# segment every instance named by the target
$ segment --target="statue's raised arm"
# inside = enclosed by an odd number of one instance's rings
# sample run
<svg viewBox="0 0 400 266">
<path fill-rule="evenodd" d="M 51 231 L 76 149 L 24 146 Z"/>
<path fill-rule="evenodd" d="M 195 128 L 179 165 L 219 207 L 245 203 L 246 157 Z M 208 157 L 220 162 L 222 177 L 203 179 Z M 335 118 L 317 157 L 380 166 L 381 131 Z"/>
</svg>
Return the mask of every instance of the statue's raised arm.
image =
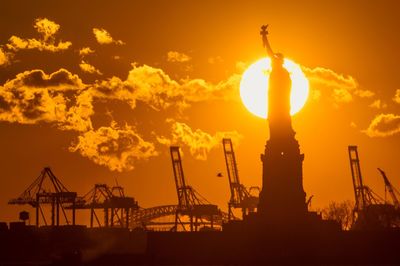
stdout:
<svg viewBox="0 0 400 266">
<path fill-rule="evenodd" d="M 261 26 L 261 30 L 260 33 L 262 37 L 263 43 L 263 45 L 266 49 L 267 51 L 267 53 L 272 59 L 275 55 L 275 53 L 273 52 L 268 40 L 267 36 L 268 34 L 268 29 L 267 31 L 268 25 L 269 24 Z"/>
</svg>

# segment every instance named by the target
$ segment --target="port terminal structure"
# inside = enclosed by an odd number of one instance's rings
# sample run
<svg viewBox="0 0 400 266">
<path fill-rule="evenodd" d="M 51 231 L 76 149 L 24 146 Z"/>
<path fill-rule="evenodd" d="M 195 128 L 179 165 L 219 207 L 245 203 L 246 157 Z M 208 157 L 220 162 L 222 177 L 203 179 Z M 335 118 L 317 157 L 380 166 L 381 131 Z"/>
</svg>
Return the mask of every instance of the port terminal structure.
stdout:
<svg viewBox="0 0 400 266">
<path fill-rule="evenodd" d="M 211 204 L 192 187 L 188 184 L 184 172 L 179 146 L 171 146 L 170 151 L 173 173 L 178 200 L 178 204 L 165 205 L 146 208 L 141 208 L 135 198 L 125 195 L 123 187 L 118 184 L 114 187 L 106 184 L 95 184 L 92 189 L 82 196 L 78 196 L 76 192 L 72 192 L 64 186 L 60 179 L 56 176 L 49 167 L 45 167 L 34 181 L 19 197 L 12 199 L 7 203 L 14 205 L 29 205 L 35 208 L 35 223 L 37 227 L 42 225 L 47 226 L 75 225 L 77 211 L 90 211 L 89 227 L 111 227 L 135 229 L 139 228 L 147 230 L 188 231 L 192 232 L 202 230 L 221 230 L 223 223 L 229 220 L 228 214 L 220 210 L 217 205 Z M 43 205 L 50 205 L 50 216 L 46 211 Z"/>
</svg>

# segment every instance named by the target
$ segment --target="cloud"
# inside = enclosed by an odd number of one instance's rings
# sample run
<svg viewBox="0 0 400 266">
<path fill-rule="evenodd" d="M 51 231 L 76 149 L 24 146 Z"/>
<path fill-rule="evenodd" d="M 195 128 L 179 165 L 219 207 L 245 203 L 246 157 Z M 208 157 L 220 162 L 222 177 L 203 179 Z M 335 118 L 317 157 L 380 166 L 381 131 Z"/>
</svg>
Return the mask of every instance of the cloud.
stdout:
<svg viewBox="0 0 400 266">
<path fill-rule="evenodd" d="M 186 145 L 189 149 L 191 155 L 200 160 L 207 160 L 207 155 L 211 149 L 220 145 L 223 138 L 231 138 L 234 143 L 238 143 L 242 137 L 239 133 L 235 131 L 223 132 L 217 132 L 213 135 L 205 132 L 200 129 L 194 130 L 186 124 L 181 122 L 168 121 L 172 123 L 171 130 L 172 134 L 172 138 L 162 137 L 158 137 L 157 139 L 159 143 L 170 146 L 180 144 Z"/>
<path fill-rule="evenodd" d="M 210 83 L 202 79 L 187 79 L 183 81 L 180 92 L 184 95 L 186 100 L 190 102 L 198 102 L 212 100 L 216 100 L 235 101 L 240 100 L 239 90 L 241 75 L 237 74 L 233 74 L 226 79 L 219 82 L 220 83 L 214 84 Z"/>
<path fill-rule="evenodd" d="M 400 133 L 400 115 L 397 115 L 389 113 L 390 114 L 380 114 L 376 116 L 375 117 L 371 122 L 369 126 L 366 130 L 362 132 L 366 134 L 370 137 L 385 137 L 394 135 Z"/>
<path fill-rule="evenodd" d="M 2 48 L 1 46 L 0 49 L 0 66 L 4 66 L 9 64 L 10 62 L 10 54 L 6 53 Z"/>
<path fill-rule="evenodd" d="M 180 95 L 179 90 L 180 86 L 178 82 L 174 80 L 161 69 L 151 67 L 147 65 L 139 66 L 140 67 L 135 66 L 131 69 L 125 82 L 126 88 L 132 90 L 135 98 L 144 102 L 151 106 L 152 108 L 157 110 L 164 109 L 180 101 L 178 97 L 183 95 Z"/>
<path fill-rule="evenodd" d="M 47 74 L 41 70 L 36 70 L 26 71 L 17 75 L 14 79 L 7 81 L 4 85 L 0 87 L 0 120 L 12 123 L 33 124 L 43 122 L 52 123 L 61 129 L 84 131 L 92 128 L 90 117 L 93 112 L 93 106 L 91 106 L 91 98 L 89 103 L 84 101 L 84 91 L 86 86 L 79 77 L 64 69 L 61 69 L 53 73 Z M 83 115 L 78 119 L 76 116 Z M 86 110 L 84 113 L 82 109 Z"/>
<path fill-rule="evenodd" d="M 33 39 L 27 39 L 16 36 L 11 36 L 8 43 L 6 45 L 9 50 L 16 51 L 26 49 L 36 49 L 40 51 L 45 51 L 56 52 L 68 49 L 72 44 L 71 42 L 67 41 L 66 42 L 60 41 L 56 43 L 54 35 L 56 34 L 60 27 L 61 26 L 55 23 L 56 22 L 51 21 L 46 18 L 39 18 L 35 20 L 34 28 L 42 35 L 40 39 L 31 38 Z"/>
<path fill-rule="evenodd" d="M 2 109 L 0 120 L 5 121 L 26 124 L 32 124 L 42 122 L 52 123 L 62 130 L 68 130 L 83 131 L 92 129 L 92 124 L 90 118 L 93 113 L 93 102 L 97 100 L 117 100 L 128 103 L 133 110 L 136 106 L 137 101 L 141 101 L 155 110 L 165 110 L 169 108 L 179 111 L 189 107 L 193 103 L 212 100 L 239 100 L 238 91 L 240 76 L 236 74 L 221 82 L 216 84 L 209 83 L 202 79 L 188 79 L 177 81 L 171 78 L 161 69 L 145 65 L 139 66 L 134 65 L 125 80 L 115 77 L 95 82 L 94 84 L 84 84 L 78 75 L 73 74 L 67 70 L 61 69 L 51 74 L 47 74 L 41 70 L 26 71 L 17 75 L 14 79 L 7 81 L 0 89 L 0 104 Z M 80 66 L 85 67 L 85 63 Z"/>
<path fill-rule="evenodd" d="M 40 34 L 42 34 L 44 41 L 46 41 L 46 42 L 53 38 L 54 34 L 59 30 L 60 26 L 54 22 L 49 20 L 46 18 L 39 18 L 37 19 L 36 19 L 34 27 Z"/>
<path fill-rule="evenodd" d="M 399 104 L 400 104 L 400 89 L 397 89 L 394 98 L 393 96 L 393 101 Z"/>
<path fill-rule="evenodd" d="M 0 89 L 0 105 L 2 109 L 0 120 L 28 124 L 43 122 L 54 123 L 59 129 L 81 131 L 90 130 L 92 126 L 90 118 L 93 113 L 93 101 L 100 100 L 104 101 L 111 100 L 116 100 L 128 103 L 133 110 L 139 100 L 155 110 L 165 110 L 172 107 L 175 111 L 181 111 L 194 103 L 215 100 L 234 101 L 239 100 L 238 89 L 241 75 L 235 74 L 217 84 L 209 83 L 202 79 L 188 79 L 177 81 L 171 78 L 161 69 L 145 65 L 139 66 L 134 65 L 125 80 L 115 77 L 104 80 L 97 81 L 93 84 L 84 84 L 79 76 L 64 69 L 48 74 L 41 70 L 26 71 L 17 75 L 14 79 L 7 81 Z M 89 72 L 98 73 L 96 69 L 91 69 L 84 60 L 80 67 Z"/>
<path fill-rule="evenodd" d="M 323 67 L 309 68 L 302 65 L 302 69 L 305 74 L 310 82 L 310 88 L 313 90 L 326 91 L 330 92 L 331 97 L 335 103 L 348 103 L 352 101 L 355 96 L 362 98 L 369 98 L 374 97 L 375 93 L 369 90 L 361 88 L 355 78 L 349 75 L 338 74 L 332 70 Z"/>
<path fill-rule="evenodd" d="M 94 114 L 93 101 L 93 96 L 90 90 L 86 89 L 81 91 L 75 98 L 75 104 L 69 108 L 63 121 L 58 122 L 58 127 L 62 130 L 72 130 L 80 132 L 84 132 L 93 129 L 91 118 Z"/>
<path fill-rule="evenodd" d="M 318 101 L 321 97 L 321 91 L 317 89 L 313 88 L 315 89 L 311 90 L 310 94 L 310 98 L 316 101 Z"/>
<path fill-rule="evenodd" d="M 354 91 L 354 94 L 360 97 L 361 98 L 370 98 L 374 96 L 376 94 L 370 90 L 364 89 L 358 89 Z"/>
<path fill-rule="evenodd" d="M 331 92 L 331 96 L 335 103 L 347 103 L 353 100 L 352 94 L 349 92 L 357 88 L 357 82 L 353 77 L 349 76 L 340 75 L 329 69 L 324 68 L 320 67 L 313 68 L 304 67 L 303 65 L 302 69 L 305 74 L 309 80 L 311 89 L 313 90 L 315 89 L 320 91 L 322 90 L 326 91 L 327 90 Z"/>
<path fill-rule="evenodd" d="M 191 57 L 184 53 L 182 53 L 175 51 L 169 51 L 167 54 L 167 61 L 170 62 L 177 62 L 181 63 L 190 61 L 191 59 Z"/>
<path fill-rule="evenodd" d="M 239 87 L 241 75 L 235 74 L 216 84 L 210 83 L 202 79 L 186 79 L 178 81 L 173 79 L 160 68 L 156 68 L 146 65 L 138 66 L 134 64 L 132 69 L 129 71 L 127 79 L 123 80 L 117 77 L 113 77 L 107 80 L 100 81 L 95 84 L 96 92 L 96 97 L 120 100 L 128 102 L 131 108 L 135 108 L 137 100 L 143 102 L 155 110 L 164 110 L 171 107 L 181 110 L 189 107 L 192 103 L 213 100 L 239 100 Z"/>
<path fill-rule="evenodd" d="M 78 143 L 72 144 L 69 150 L 72 152 L 78 152 L 83 156 L 88 158 L 97 164 L 106 166 L 111 170 L 120 172 L 134 169 L 134 164 L 139 160 L 144 160 L 157 155 L 154 144 L 146 141 L 136 132 L 134 128 L 127 125 L 121 128 L 117 127 L 116 123 L 113 121 L 110 127 L 101 127 L 96 130 L 90 130 L 78 137 Z"/>
<path fill-rule="evenodd" d="M 96 68 L 92 65 L 83 60 L 82 60 L 80 64 L 79 65 L 80 69 L 84 72 L 92 74 L 102 75 L 102 73 Z"/>
<path fill-rule="evenodd" d="M 369 105 L 369 107 L 373 108 L 378 109 L 386 108 L 387 106 L 388 105 L 384 103 L 380 100 L 378 99 L 376 100 Z"/>
<path fill-rule="evenodd" d="M 94 34 L 96 39 L 99 44 L 110 44 L 115 43 L 113 44 L 121 45 L 126 44 L 121 40 L 114 40 L 112 37 L 109 32 L 104 29 L 100 28 L 93 28 L 93 34 Z"/>
<path fill-rule="evenodd" d="M 351 76 L 347 75 L 338 74 L 331 70 L 326 68 L 321 67 L 311 68 L 305 67 L 303 66 L 302 68 L 308 78 L 312 80 L 316 80 L 322 83 L 330 85 L 333 87 L 337 87 L 338 86 L 343 87 L 349 89 L 353 89 L 357 87 L 357 83 L 355 79 Z"/>
<path fill-rule="evenodd" d="M 143 140 L 135 128 L 129 126 L 117 127 L 114 122 L 111 126 L 103 126 L 93 127 L 92 120 L 95 114 L 94 105 L 97 101 L 105 102 L 117 100 L 129 104 L 133 110 L 139 101 L 156 110 L 165 110 L 171 107 L 171 111 L 177 113 L 188 107 L 193 103 L 212 100 L 239 100 L 238 89 L 241 75 L 235 74 L 216 84 L 210 83 L 202 79 L 194 79 L 174 80 L 161 69 L 145 65 L 141 66 L 133 65 L 126 79 L 115 77 L 97 81 L 91 84 L 84 84 L 79 76 L 63 69 L 48 74 L 38 69 L 23 72 L 0 86 L 0 120 L 12 123 L 29 124 L 47 123 L 61 130 L 75 131 L 79 134 L 77 142 L 70 146 L 70 150 L 75 151 L 99 164 L 104 165 L 113 170 L 122 171 L 132 169 L 137 160 L 145 159 L 156 155 L 155 147 L 151 142 Z M 213 135 L 197 129 L 193 130 L 187 125 L 183 123 L 172 123 L 170 137 L 157 137 L 158 143 L 178 143 L 188 146 L 194 157 L 201 159 L 205 159 L 209 151 L 219 143 L 221 138 L 227 136 L 237 139 L 240 135 L 236 132 L 217 132 Z"/>
<path fill-rule="evenodd" d="M 5 87 L 40 87 L 45 88 L 50 87 L 54 90 L 75 90 L 83 87 L 84 85 L 82 81 L 79 76 L 72 73 L 65 69 L 62 68 L 50 74 L 47 74 L 42 70 L 37 69 L 23 72 L 16 75 L 16 78 L 9 81 L 5 84 Z"/>
<path fill-rule="evenodd" d="M 94 53 L 95 51 L 93 50 L 89 47 L 84 47 L 79 50 L 79 54 L 82 58 L 83 57 L 90 54 Z"/>
<path fill-rule="evenodd" d="M 332 96 L 336 103 L 348 103 L 352 101 L 353 99 L 352 95 L 348 90 L 341 88 L 334 88 L 333 91 Z"/>
</svg>

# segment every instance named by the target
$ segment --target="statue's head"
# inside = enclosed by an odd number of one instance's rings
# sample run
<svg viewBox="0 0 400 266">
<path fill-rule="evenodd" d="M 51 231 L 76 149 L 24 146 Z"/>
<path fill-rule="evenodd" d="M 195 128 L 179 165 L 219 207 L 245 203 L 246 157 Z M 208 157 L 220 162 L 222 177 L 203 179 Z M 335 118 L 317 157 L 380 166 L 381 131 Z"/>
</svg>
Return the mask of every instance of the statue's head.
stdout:
<svg viewBox="0 0 400 266">
<path fill-rule="evenodd" d="M 273 68 L 274 66 L 281 67 L 283 65 L 284 61 L 284 57 L 282 53 L 275 53 L 274 55 L 274 59 L 272 60 Z"/>
</svg>

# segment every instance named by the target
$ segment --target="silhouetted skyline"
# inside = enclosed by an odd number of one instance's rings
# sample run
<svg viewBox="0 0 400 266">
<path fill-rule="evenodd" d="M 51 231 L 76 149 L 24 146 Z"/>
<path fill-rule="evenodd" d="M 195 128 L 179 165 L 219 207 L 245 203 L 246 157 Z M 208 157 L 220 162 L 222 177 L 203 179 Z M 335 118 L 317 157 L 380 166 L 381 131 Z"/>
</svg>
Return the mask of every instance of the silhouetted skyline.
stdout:
<svg viewBox="0 0 400 266">
<path fill-rule="evenodd" d="M 233 139 L 242 184 L 248 187 L 261 185 L 259 156 L 269 135 L 267 123 L 246 110 L 239 96 L 240 75 L 250 64 L 265 56 L 259 34 L 259 25 L 270 22 L 273 48 L 301 66 L 310 83 L 310 95 L 302 110 L 292 117 L 293 126 L 305 157 L 303 166 L 304 188 L 308 195 L 313 195 L 312 208 L 324 207 L 332 200 L 354 199 L 347 153 L 347 145 L 358 145 L 365 181 L 381 196 L 385 191 L 377 166 L 384 170 L 395 187 L 400 187 L 400 170 L 397 165 L 400 121 L 400 99 L 398 67 L 400 41 L 397 37 L 399 5 L 395 0 L 376 3 L 324 1 L 245 2 L 205 1 L 152 1 L 144 3 L 117 1 L 110 3 L 72 3 L 68 1 L 41 1 L 37 2 L 5 2 L 0 18 L 0 163 L 2 170 L 0 181 L 0 221 L 17 221 L 19 211 L 28 209 L 33 215 L 33 209 L 6 205 L 7 201 L 18 196 L 38 175 L 43 168 L 49 165 L 67 187 L 81 195 L 90 190 L 95 183 L 115 184 L 115 179 L 144 207 L 177 203 L 169 154 L 169 145 L 181 145 L 185 164 L 185 173 L 194 187 L 211 202 L 226 210 L 230 195 L 221 140 L 225 136 Z M 216 177 L 221 172 L 224 178 Z"/>
</svg>

